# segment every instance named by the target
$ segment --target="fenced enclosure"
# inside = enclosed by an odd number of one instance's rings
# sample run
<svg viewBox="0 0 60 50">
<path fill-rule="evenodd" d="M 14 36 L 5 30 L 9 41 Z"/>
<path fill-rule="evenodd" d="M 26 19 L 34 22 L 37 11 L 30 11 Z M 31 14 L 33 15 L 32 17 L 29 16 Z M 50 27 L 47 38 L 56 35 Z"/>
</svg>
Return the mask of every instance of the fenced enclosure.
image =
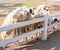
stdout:
<svg viewBox="0 0 60 50">
<path fill-rule="evenodd" d="M 29 32 L 27 32 L 23 34 L 10 39 L 0 41 L 0 47 L 4 46 L 3 47 L 7 44 L 12 43 L 13 43 L 18 40 L 26 38 L 25 39 L 27 40 L 22 40 L 24 41 L 20 42 L 21 43 L 14 46 L 7 48 L 6 50 L 10 49 L 11 50 L 11 48 L 13 48 L 19 45 L 21 45 L 33 40 L 40 37 L 41 39 L 45 41 L 46 39 L 47 41 L 48 34 L 53 32 L 54 31 L 56 30 L 54 30 L 51 32 L 48 33 L 48 29 L 53 27 L 56 26 L 60 25 L 60 22 L 56 22 L 52 24 L 48 25 L 48 20 L 52 19 L 54 17 L 59 17 L 60 15 L 60 14 L 49 15 L 45 14 L 42 18 L 37 18 L 30 20 L 22 22 L 17 23 L 10 25 L 2 27 L 4 26 L 0 26 L 0 32 L 13 29 L 20 27 L 21 27 L 32 24 L 40 22 L 44 21 L 43 22 L 43 27 L 41 28 L 36 29 Z M 34 38 L 28 39 L 29 36 L 33 36 L 31 35 L 36 35 Z M 38 32 L 42 32 L 43 33 L 38 33 Z M 38 34 L 39 34 L 39 35 L 38 36 Z"/>
</svg>

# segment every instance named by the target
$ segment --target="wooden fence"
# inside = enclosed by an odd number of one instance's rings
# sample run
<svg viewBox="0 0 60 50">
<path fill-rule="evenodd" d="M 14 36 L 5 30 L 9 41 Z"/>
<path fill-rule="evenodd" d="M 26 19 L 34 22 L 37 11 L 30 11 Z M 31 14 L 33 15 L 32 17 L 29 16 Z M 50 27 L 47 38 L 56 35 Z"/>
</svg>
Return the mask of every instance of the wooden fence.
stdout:
<svg viewBox="0 0 60 50">
<path fill-rule="evenodd" d="M 40 18 L 36 18 L 31 20 L 26 21 L 17 23 L 11 25 L 5 26 L 0 26 L 0 32 L 13 29 L 20 27 L 21 27 L 32 24 L 40 22 L 44 21 L 43 22 L 43 27 L 42 28 L 33 30 L 29 32 L 23 34 L 10 39 L 0 41 L 0 47 L 5 46 L 7 44 L 14 42 L 18 40 L 23 39 L 27 37 L 42 31 L 43 33 L 42 32 L 41 36 L 38 36 L 32 39 L 21 42 L 19 45 L 21 45 L 33 40 L 40 37 L 43 41 L 47 40 L 48 34 L 48 32 L 47 32 L 49 28 L 60 25 L 60 22 L 57 22 L 52 24 L 48 26 L 48 20 L 52 19 L 54 17 L 59 17 L 60 15 L 60 14 L 49 15 L 45 14 L 44 17 Z M 6 50 L 16 47 L 17 45 L 10 47 L 6 49 Z M 51 17 L 52 17 L 52 18 L 51 19 Z"/>
</svg>

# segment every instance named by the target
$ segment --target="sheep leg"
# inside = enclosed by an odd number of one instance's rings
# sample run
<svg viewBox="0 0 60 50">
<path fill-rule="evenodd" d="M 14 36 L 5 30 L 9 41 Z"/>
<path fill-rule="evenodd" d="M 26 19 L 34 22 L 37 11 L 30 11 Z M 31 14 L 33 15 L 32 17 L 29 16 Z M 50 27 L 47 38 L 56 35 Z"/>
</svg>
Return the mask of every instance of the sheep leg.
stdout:
<svg viewBox="0 0 60 50">
<path fill-rule="evenodd" d="M 2 40 L 9 39 L 8 36 L 11 34 L 12 30 L 8 31 L 5 31 L 1 33 L 1 36 Z M 10 36 L 10 38 L 11 38 L 11 37 Z"/>
<path fill-rule="evenodd" d="M 23 27 L 25 28 L 25 32 L 28 32 L 27 26 Z"/>
</svg>

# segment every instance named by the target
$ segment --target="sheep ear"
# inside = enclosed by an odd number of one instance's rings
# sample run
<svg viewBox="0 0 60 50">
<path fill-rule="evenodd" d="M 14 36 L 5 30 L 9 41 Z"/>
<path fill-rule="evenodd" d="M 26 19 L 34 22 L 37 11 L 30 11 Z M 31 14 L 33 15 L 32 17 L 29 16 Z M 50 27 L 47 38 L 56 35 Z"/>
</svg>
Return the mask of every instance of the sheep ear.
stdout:
<svg viewBox="0 0 60 50">
<path fill-rule="evenodd" d="M 29 9 L 30 13 L 34 12 L 32 10 L 32 9 Z"/>
</svg>

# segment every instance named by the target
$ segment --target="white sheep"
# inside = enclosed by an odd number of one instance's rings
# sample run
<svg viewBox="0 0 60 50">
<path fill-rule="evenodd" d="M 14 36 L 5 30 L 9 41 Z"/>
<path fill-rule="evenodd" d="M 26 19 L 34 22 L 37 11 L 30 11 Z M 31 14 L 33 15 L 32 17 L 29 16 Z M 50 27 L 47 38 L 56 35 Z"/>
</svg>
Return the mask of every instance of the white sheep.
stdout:
<svg viewBox="0 0 60 50">
<path fill-rule="evenodd" d="M 6 26 L 11 24 L 16 23 L 16 22 L 25 20 L 25 16 L 23 16 L 21 15 L 25 13 L 22 11 L 21 12 L 22 8 L 20 7 L 14 10 L 10 13 L 8 14 L 3 23 L 2 26 Z M 3 40 L 6 39 L 7 39 L 11 38 L 16 35 L 14 33 L 13 35 L 11 34 L 12 30 L 8 30 L 10 31 L 3 31 L 1 34 L 1 36 Z M 7 37 L 8 35 L 9 37 L 10 38 Z M 16 30 L 15 29 L 15 31 L 16 31 Z"/>
<path fill-rule="evenodd" d="M 50 15 L 52 14 L 51 13 L 49 10 L 49 6 L 45 5 L 47 4 L 41 4 L 43 5 L 39 5 L 34 11 L 34 15 L 33 16 L 34 18 L 38 18 L 39 16 L 39 18 L 44 17 L 45 14 L 48 14 L 49 15 L 48 18 L 50 16 L 51 20 L 50 18 L 48 21 L 48 25 L 52 24 L 52 23 L 56 22 L 56 18 L 55 17 L 51 17 Z M 38 27 L 36 28 L 41 28 L 43 26 L 43 22 L 40 22 L 34 25 Z M 49 28 L 48 31 L 50 30 Z M 51 28 L 51 30 L 52 30 L 52 29 Z"/>
<path fill-rule="evenodd" d="M 26 16 L 26 20 L 30 20 L 33 19 L 33 14 L 32 16 L 33 12 L 33 9 L 30 7 L 23 7 L 23 9 L 24 13 L 25 11 L 24 16 Z M 34 29 L 33 25 L 31 24 L 32 25 L 27 25 L 25 28 L 25 30 L 26 32 L 31 30 Z"/>
</svg>

